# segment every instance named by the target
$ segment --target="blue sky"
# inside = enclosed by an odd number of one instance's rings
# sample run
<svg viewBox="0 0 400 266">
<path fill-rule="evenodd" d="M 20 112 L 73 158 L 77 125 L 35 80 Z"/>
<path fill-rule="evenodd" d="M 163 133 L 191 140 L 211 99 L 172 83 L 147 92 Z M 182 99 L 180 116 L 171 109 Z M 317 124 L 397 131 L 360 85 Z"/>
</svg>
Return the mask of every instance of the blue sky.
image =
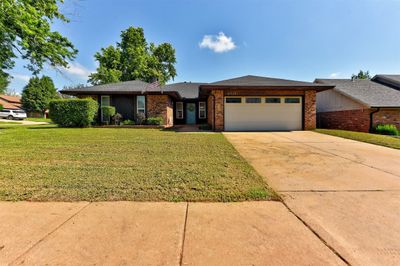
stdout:
<svg viewBox="0 0 400 266">
<path fill-rule="evenodd" d="M 65 85 L 86 83 L 88 73 L 96 69 L 96 63 L 93 56 L 101 48 L 117 42 L 121 31 L 131 26 L 144 28 L 147 40 L 154 43 L 169 42 L 176 48 L 177 66 L 177 76 L 174 81 L 215 81 L 232 77 L 250 74 L 309 81 L 323 77 L 347 78 L 361 69 L 368 70 L 373 74 L 380 73 L 400 73 L 400 1 L 396 0 L 222 0 L 160 0 L 156 1 L 134 0 L 66 0 L 61 9 L 71 20 L 70 24 L 56 23 L 53 27 L 69 38 L 80 52 L 69 69 L 59 72 L 47 67 L 42 73 L 52 77 L 59 90 Z M 13 79 L 9 87 L 20 92 L 31 74 L 23 66 L 25 62 L 18 60 L 16 66 L 11 72 Z"/>
</svg>

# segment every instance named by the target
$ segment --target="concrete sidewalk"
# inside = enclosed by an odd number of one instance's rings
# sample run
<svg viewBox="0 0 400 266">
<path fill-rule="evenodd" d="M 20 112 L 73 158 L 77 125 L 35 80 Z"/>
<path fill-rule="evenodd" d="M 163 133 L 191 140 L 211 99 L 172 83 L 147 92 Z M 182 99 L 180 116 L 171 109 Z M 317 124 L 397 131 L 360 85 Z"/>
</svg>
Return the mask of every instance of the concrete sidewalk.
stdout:
<svg viewBox="0 0 400 266">
<path fill-rule="evenodd" d="M 8 264 L 13 265 L 121 265 L 294 265 L 343 265 L 343 261 L 316 236 L 280 202 L 207 203 L 141 203 L 137 202 L 63 203 L 0 202 L 0 265 Z"/>
</svg>

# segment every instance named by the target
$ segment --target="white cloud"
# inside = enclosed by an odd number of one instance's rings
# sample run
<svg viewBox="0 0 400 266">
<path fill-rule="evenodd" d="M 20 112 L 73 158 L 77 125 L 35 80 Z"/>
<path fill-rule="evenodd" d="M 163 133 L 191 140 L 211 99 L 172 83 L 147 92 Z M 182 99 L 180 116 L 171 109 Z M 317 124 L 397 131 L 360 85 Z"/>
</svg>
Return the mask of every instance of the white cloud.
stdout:
<svg viewBox="0 0 400 266">
<path fill-rule="evenodd" d="M 28 82 L 31 77 L 31 76 L 20 74 L 12 74 L 11 76 L 16 79 L 26 82 Z"/>
<path fill-rule="evenodd" d="M 336 73 L 332 73 L 328 76 L 331 78 L 335 78 L 339 77 L 341 73 L 337 72 Z"/>
<path fill-rule="evenodd" d="M 232 39 L 232 37 L 226 36 L 223 32 L 219 32 L 218 35 L 204 35 L 204 36 L 202 40 L 199 44 L 200 49 L 201 48 L 207 48 L 217 53 L 220 53 L 227 52 L 236 48 L 236 46 Z"/>
<path fill-rule="evenodd" d="M 64 68 L 64 72 L 78 77 L 84 80 L 87 80 L 90 73 L 94 72 L 90 70 L 78 63 L 70 63 L 67 68 Z"/>
</svg>

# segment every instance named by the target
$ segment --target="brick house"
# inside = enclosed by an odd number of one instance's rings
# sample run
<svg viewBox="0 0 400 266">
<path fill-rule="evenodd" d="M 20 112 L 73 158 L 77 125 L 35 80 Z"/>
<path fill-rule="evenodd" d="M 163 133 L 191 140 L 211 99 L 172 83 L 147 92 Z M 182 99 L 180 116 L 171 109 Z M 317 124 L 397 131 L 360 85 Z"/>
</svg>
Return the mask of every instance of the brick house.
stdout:
<svg viewBox="0 0 400 266">
<path fill-rule="evenodd" d="M 135 120 L 140 112 L 147 117 L 162 117 L 165 126 L 171 126 L 179 124 L 209 124 L 215 131 L 246 131 L 269 130 L 308 130 L 316 128 L 316 93 L 331 89 L 335 86 L 330 85 L 272 78 L 255 76 L 244 76 L 236 78 L 210 83 L 181 82 L 158 87 L 154 87 L 147 83 L 138 80 L 66 90 L 61 91 L 61 93 L 81 97 L 90 97 L 97 100 L 100 106 L 115 106 L 117 112 L 125 119 Z M 98 120 L 102 120 L 101 110 L 100 108 Z"/>
<path fill-rule="evenodd" d="M 13 96 L 3 95 L 0 94 L 0 103 L 3 107 L 5 109 L 16 110 L 20 110 L 21 108 L 21 97 L 17 96 Z"/>
<path fill-rule="evenodd" d="M 379 77 L 384 75 L 378 75 L 370 80 L 332 79 L 316 79 L 314 82 L 318 84 L 334 85 L 334 89 L 317 93 L 317 115 L 318 127 L 324 128 L 337 129 L 365 132 L 370 132 L 377 124 L 395 124 L 400 130 L 400 76 L 398 82 L 398 89 L 384 83 Z"/>
</svg>

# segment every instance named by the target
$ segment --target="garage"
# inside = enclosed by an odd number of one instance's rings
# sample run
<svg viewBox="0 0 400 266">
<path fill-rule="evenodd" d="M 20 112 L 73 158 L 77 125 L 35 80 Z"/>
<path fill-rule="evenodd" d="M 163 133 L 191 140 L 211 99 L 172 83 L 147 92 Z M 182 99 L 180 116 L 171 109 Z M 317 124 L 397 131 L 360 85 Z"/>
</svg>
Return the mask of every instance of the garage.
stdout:
<svg viewBox="0 0 400 266">
<path fill-rule="evenodd" d="M 225 131 L 279 131 L 302 130 L 303 126 L 302 96 L 265 96 L 261 97 L 255 96 L 233 96 L 224 98 L 224 119 Z"/>
</svg>

